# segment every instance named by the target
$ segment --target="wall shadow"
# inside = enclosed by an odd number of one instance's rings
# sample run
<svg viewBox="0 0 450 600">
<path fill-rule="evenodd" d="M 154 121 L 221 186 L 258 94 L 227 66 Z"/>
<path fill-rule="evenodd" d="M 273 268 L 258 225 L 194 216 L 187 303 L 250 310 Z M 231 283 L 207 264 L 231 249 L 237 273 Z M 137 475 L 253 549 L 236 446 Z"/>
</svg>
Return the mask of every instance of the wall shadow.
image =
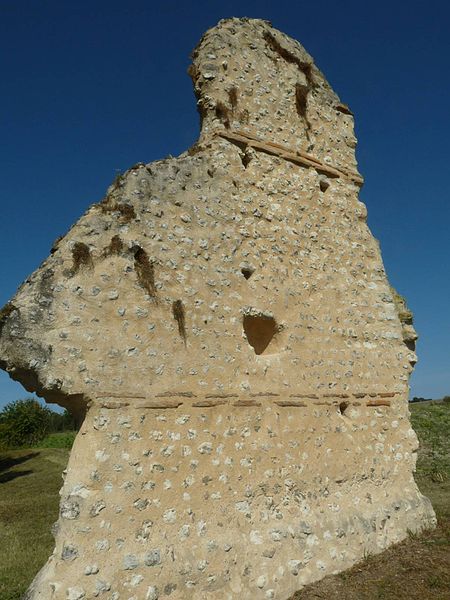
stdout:
<svg viewBox="0 0 450 600">
<path fill-rule="evenodd" d="M 31 470 L 26 470 L 24 471 L 11 471 L 4 473 L 0 474 L 0 484 L 9 482 L 19 477 L 25 476 L 30 474 L 34 472 Z"/>
<path fill-rule="evenodd" d="M 33 472 L 32 470 L 14 471 L 9 471 L 14 467 L 38 456 L 40 452 L 30 452 L 22 456 L 14 457 L 10 455 L 6 455 L 0 458 L 0 484 L 5 483 L 19 477 L 27 475 Z"/>
</svg>

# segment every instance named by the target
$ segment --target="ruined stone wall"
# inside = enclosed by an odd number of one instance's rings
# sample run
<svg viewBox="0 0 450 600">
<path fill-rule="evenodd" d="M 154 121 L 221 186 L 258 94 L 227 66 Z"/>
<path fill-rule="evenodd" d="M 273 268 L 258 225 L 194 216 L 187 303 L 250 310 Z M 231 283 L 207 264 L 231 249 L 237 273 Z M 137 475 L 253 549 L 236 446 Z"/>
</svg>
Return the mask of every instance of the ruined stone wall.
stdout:
<svg viewBox="0 0 450 600">
<path fill-rule="evenodd" d="M 198 144 L 178 158 L 133 166 L 111 186 L 104 201 L 88 210 L 4 309 L 1 318 L 0 365 L 28 388 L 86 417 L 71 456 L 63 489 L 55 552 L 30 589 L 30 598 L 134 600 L 164 598 L 286 598 L 305 583 L 350 566 L 367 552 L 377 552 L 434 521 L 433 511 L 412 478 L 417 440 L 407 417 L 408 378 L 415 360 L 413 325 L 400 318 L 376 243 L 366 224 L 366 208 L 357 198 L 362 179 L 356 168 L 352 112 L 336 96 L 303 48 L 261 20 L 229 19 L 206 33 L 195 51 L 191 71 L 203 123 Z"/>
</svg>

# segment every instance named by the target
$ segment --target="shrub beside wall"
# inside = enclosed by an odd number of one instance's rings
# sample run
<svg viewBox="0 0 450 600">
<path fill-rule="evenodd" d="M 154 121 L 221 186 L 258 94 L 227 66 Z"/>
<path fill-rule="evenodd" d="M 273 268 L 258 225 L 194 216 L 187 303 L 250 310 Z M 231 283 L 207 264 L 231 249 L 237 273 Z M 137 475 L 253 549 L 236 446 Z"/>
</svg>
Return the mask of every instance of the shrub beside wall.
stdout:
<svg viewBox="0 0 450 600">
<path fill-rule="evenodd" d="M 10 448 L 29 447 L 35 445 L 45 438 L 49 433 L 66 431 L 75 429 L 74 422 L 70 414 L 66 411 L 62 414 L 57 413 L 42 405 L 36 400 L 31 398 L 14 401 L 6 405 L 0 413 L 0 447 L 7 449 Z"/>
</svg>

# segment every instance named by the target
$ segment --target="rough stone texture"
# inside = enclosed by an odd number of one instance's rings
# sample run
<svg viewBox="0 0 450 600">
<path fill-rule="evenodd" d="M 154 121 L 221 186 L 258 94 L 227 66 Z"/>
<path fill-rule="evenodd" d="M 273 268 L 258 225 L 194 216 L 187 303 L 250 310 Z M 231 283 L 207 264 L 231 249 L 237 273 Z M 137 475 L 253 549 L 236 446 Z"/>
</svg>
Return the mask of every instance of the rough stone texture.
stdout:
<svg viewBox="0 0 450 600">
<path fill-rule="evenodd" d="M 434 524 L 434 512 L 413 481 L 417 440 L 408 420 L 408 378 L 416 359 L 411 315 L 388 283 L 377 244 L 366 224 L 366 208 L 357 198 L 362 177 L 357 173 L 352 114 L 332 90 L 303 47 L 261 20 L 229 19 L 207 32 L 194 52 L 191 71 L 203 126 L 198 143 L 180 157 L 134 166 L 110 186 L 106 198 L 85 213 L 1 313 L 0 365 L 27 388 L 86 417 L 73 448 L 62 492 L 55 551 L 28 591 L 28 598 L 60 600 L 102 597 L 109 600 L 177 598 L 284 599 L 308 582 L 345 569 L 369 553 L 378 552 L 412 532 Z"/>
</svg>

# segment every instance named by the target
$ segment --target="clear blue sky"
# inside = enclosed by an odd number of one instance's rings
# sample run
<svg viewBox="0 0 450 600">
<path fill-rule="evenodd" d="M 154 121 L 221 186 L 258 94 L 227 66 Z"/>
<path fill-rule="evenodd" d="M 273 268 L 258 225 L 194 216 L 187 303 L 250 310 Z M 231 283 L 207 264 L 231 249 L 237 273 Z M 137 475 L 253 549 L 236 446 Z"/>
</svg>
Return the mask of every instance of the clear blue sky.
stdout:
<svg viewBox="0 0 450 600">
<path fill-rule="evenodd" d="M 341 98 L 355 112 L 359 168 L 367 180 L 360 197 L 368 206 L 370 228 L 380 241 L 386 269 L 393 285 L 408 299 L 420 338 L 418 346 L 419 361 L 411 382 L 413 395 L 437 397 L 450 393 L 450 205 L 449 198 L 450 78 L 450 4 L 445 1 L 285 1 L 141 1 L 0 0 L 0 163 L 1 167 L 0 276 L 0 304 L 5 303 L 28 274 L 48 255 L 53 240 L 65 232 L 90 204 L 100 200 L 116 173 L 139 161 L 149 162 L 169 154 L 178 155 L 196 140 L 199 124 L 190 80 L 186 73 L 190 53 L 204 31 L 226 16 L 263 17 L 304 44 Z M 0 405 L 27 394 L 1 371 L 0 376 Z"/>
</svg>

